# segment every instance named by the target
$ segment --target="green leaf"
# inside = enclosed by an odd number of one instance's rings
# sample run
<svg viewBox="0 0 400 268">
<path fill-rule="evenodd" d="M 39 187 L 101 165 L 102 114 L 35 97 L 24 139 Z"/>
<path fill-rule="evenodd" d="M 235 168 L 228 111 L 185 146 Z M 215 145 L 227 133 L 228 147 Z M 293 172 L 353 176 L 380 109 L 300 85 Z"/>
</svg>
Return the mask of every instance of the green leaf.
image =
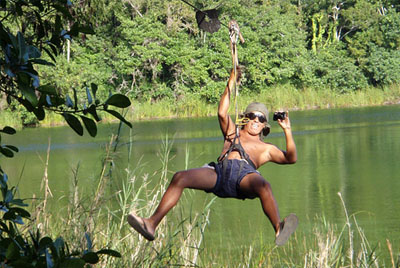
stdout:
<svg viewBox="0 0 400 268">
<path fill-rule="evenodd" d="M 24 209 L 18 207 L 17 207 L 10 208 L 10 211 L 14 211 L 14 212 L 22 217 L 27 218 L 31 217 L 30 216 L 30 213 Z M 11 200 L 10 203 L 14 203 L 15 199 L 13 200 Z"/>
<path fill-rule="evenodd" d="M 120 120 L 121 121 L 127 125 L 131 128 L 132 128 L 132 127 L 131 123 L 126 120 L 122 115 L 117 112 L 113 110 L 104 110 Z"/>
<path fill-rule="evenodd" d="M 45 60 L 37 59 L 41 57 L 41 53 L 39 49 L 34 46 L 30 45 L 26 47 L 26 52 L 28 56 L 28 59 L 33 59 L 37 61 L 41 61 L 46 62 Z"/>
<path fill-rule="evenodd" d="M 80 23 L 76 22 L 72 25 L 72 26 L 70 31 L 68 33 L 72 36 L 76 36 L 80 33 L 90 34 L 94 34 L 95 33 L 93 29 L 89 26 L 82 26 Z"/>
<path fill-rule="evenodd" d="M 42 59 L 31 59 L 33 60 L 29 60 L 29 62 L 35 63 L 37 64 L 50 66 L 54 66 L 56 65 L 52 63 Z"/>
<path fill-rule="evenodd" d="M 12 158 L 14 155 L 14 153 L 10 150 L 7 148 L 6 148 L 0 146 L 0 153 L 9 158 Z"/>
<path fill-rule="evenodd" d="M 43 107 L 41 106 L 38 107 L 33 109 L 33 112 L 39 121 L 43 120 L 45 117 L 45 112 Z"/>
<path fill-rule="evenodd" d="M 29 205 L 22 202 L 24 201 L 21 199 L 14 199 L 9 203 L 12 203 L 19 206 L 23 207 L 27 207 Z"/>
<path fill-rule="evenodd" d="M 56 95 L 58 94 L 56 89 L 54 85 L 47 84 L 45 85 L 40 86 L 36 89 L 42 93 L 48 94 L 51 95 Z"/>
<path fill-rule="evenodd" d="M 21 98 L 16 99 L 18 100 L 18 102 L 22 104 L 27 110 L 27 111 L 32 112 L 33 112 L 34 108 L 30 102 L 25 99 Z"/>
<path fill-rule="evenodd" d="M 22 77 L 22 75 L 23 74 L 19 73 L 19 77 L 18 81 L 19 87 L 22 93 L 28 102 L 34 107 L 38 104 L 38 100 L 35 93 L 34 89 L 29 86 L 27 86 L 23 84 L 21 84 L 25 82 L 21 81 Z"/>
<path fill-rule="evenodd" d="M 18 148 L 12 145 L 5 145 L 5 147 L 7 147 L 9 149 L 13 150 L 15 152 L 19 152 Z"/>
<path fill-rule="evenodd" d="M 115 94 L 111 96 L 106 100 L 105 104 L 115 106 L 121 108 L 125 108 L 130 106 L 131 104 L 129 98 L 124 95 L 120 94 Z"/>
<path fill-rule="evenodd" d="M 91 27 L 87 25 L 83 26 L 82 25 L 79 29 L 79 30 L 81 33 L 90 34 L 95 34 L 95 32 L 92 27 Z"/>
<path fill-rule="evenodd" d="M 58 2 L 62 2 L 61 3 L 64 1 L 52 1 L 54 5 L 53 7 L 59 12 L 64 15 L 62 16 L 65 17 L 71 20 L 73 20 L 74 19 L 67 8 L 63 5 L 58 4 Z M 64 2 L 66 2 L 65 0 Z"/>
<path fill-rule="evenodd" d="M 103 254 L 115 257 L 121 257 L 121 254 L 117 251 L 109 249 L 102 249 L 96 252 L 98 254 Z"/>
<path fill-rule="evenodd" d="M 8 35 L 12 44 L 12 45 L 16 50 L 18 47 L 17 38 L 12 34 L 10 33 L 8 33 Z"/>
<path fill-rule="evenodd" d="M 96 124 L 93 120 L 89 118 L 84 116 L 80 116 L 87 130 L 92 137 L 95 137 L 97 134 L 97 128 Z"/>
<path fill-rule="evenodd" d="M 11 190 L 7 190 L 6 194 L 4 198 L 4 202 L 8 203 L 13 200 L 14 196 L 12 191 Z"/>
<path fill-rule="evenodd" d="M 93 95 L 93 96 L 96 100 L 96 93 L 98 89 L 98 88 L 97 84 L 93 83 L 91 83 L 91 88 Z"/>
<path fill-rule="evenodd" d="M 0 131 L 1 132 L 12 135 L 16 133 L 16 130 L 14 128 L 7 126 L 5 127 L 1 130 Z"/>
<path fill-rule="evenodd" d="M 33 79 L 32 84 L 33 87 L 36 88 L 40 86 L 40 80 L 38 75 L 36 71 L 32 69 L 28 70 L 30 71 L 19 71 L 19 75 L 20 77 L 22 73 L 23 75 L 23 73 L 28 75 L 29 76 Z M 29 83 L 28 86 L 30 86 Z M 29 79 L 28 81 L 30 81 Z"/>
<path fill-rule="evenodd" d="M 62 268 L 83 268 L 85 265 L 85 261 L 83 259 L 77 258 L 69 258 L 71 259 L 66 259 L 62 261 L 59 267 Z"/>
<path fill-rule="evenodd" d="M 11 242 L 13 243 L 10 243 L 8 247 L 7 246 L 6 256 L 5 256 L 7 260 L 11 260 L 16 259 L 20 257 L 19 250 L 18 244 L 17 246 L 15 242 Z"/>
<path fill-rule="evenodd" d="M 93 101 L 92 98 L 90 91 L 88 87 L 86 87 L 86 92 L 89 106 L 91 104 L 92 104 Z"/>
<path fill-rule="evenodd" d="M 25 63 L 29 58 L 29 56 L 27 52 L 26 51 L 26 47 L 25 40 L 22 33 L 20 32 L 18 32 L 17 35 L 18 43 L 19 55 L 19 59 L 20 63 Z"/>
<path fill-rule="evenodd" d="M 70 127 L 79 135 L 82 136 L 83 134 L 83 128 L 78 118 L 71 114 L 67 113 L 63 113 L 62 115 L 67 122 Z"/>
<path fill-rule="evenodd" d="M 72 101 L 68 94 L 66 96 L 66 103 L 67 107 L 72 108 L 74 106 Z"/>
<path fill-rule="evenodd" d="M 87 110 L 94 118 L 96 121 L 97 122 L 101 121 L 101 119 L 98 115 L 96 109 L 96 107 L 93 103 Z"/>
<path fill-rule="evenodd" d="M 46 49 L 48 48 L 42 47 L 42 48 L 48 55 L 53 61 L 54 62 L 56 62 L 55 55 L 57 55 L 57 53 L 54 53 L 54 56 L 52 52 L 49 51 L 51 50 Z"/>
<path fill-rule="evenodd" d="M 75 107 L 74 108 L 76 111 L 78 103 L 77 93 L 75 88 L 73 88 L 74 98 Z"/>
<path fill-rule="evenodd" d="M 47 247 L 47 246 L 52 244 L 53 242 L 51 238 L 49 237 L 44 237 L 40 240 L 39 245 L 39 246 L 43 248 L 43 247 Z"/>
<path fill-rule="evenodd" d="M 99 261 L 99 258 L 97 254 L 93 252 L 88 252 L 82 256 L 82 259 L 85 260 L 86 263 L 95 264 Z"/>
</svg>

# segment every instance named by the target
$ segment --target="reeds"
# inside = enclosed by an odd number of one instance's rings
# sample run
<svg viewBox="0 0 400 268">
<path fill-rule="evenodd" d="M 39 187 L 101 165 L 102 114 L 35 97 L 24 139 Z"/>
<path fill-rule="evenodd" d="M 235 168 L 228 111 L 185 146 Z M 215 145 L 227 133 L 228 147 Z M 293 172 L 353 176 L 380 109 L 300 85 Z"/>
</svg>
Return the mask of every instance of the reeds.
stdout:
<svg viewBox="0 0 400 268">
<path fill-rule="evenodd" d="M 322 109 L 370 106 L 375 106 L 400 103 L 400 85 L 394 85 L 389 87 L 381 88 L 369 87 L 362 90 L 339 93 L 335 91 L 327 89 L 318 89 L 310 88 L 298 89 L 291 85 L 283 85 L 266 88 L 258 93 L 253 92 L 249 93 L 240 93 L 239 102 L 239 108 L 242 112 L 251 101 L 259 101 L 265 103 L 271 111 L 280 109 L 297 110 Z M 134 102 L 132 107 L 135 111 L 129 119 L 134 121 L 152 118 L 170 118 L 203 117 L 216 115 L 216 109 L 217 105 L 213 103 L 209 103 L 197 95 L 193 94 L 192 96 L 185 96 L 185 98 L 178 100 L 164 100 L 157 102 Z"/>
<path fill-rule="evenodd" d="M 94 247 L 99 248 L 108 248 L 121 252 L 122 258 L 113 258 L 105 256 L 100 267 L 156 267 L 177 266 L 192 267 L 199 266 L 204 233 L 209 220 L 210 206 L 214 199 L 204 204 L 203 210 L 199 212 L 194 212 L 178 205 L 173 211 L 171 217 L 179 220 L 171 220 L 169 215 L 164 219 L 157 229 L 157 240 L 149 242 L 133 231 L 127 223 L 126 218 L 127 214 L 132 211 L 140 215 L 149 216 L 155 209 L 168 184 L 171 173 L 168 166 L 171 157 L 170 153 L 172 144 L 167 134 L 163 142 L 158 157 L 162 164 L 162 168 L 153 179 L 148 174 L 136 175 L 139 166 L 131 167 L 130 163 L 125 170 L 125 178 L 116 178 L 115 165 L 116 153 L 111 146 L 116 144 L 117 136 L 111 136 L 110 141 L 106 147 L 103 159 L 103 166 L 98 177 L 98 181 L 89 197 L 83 197 L 77 193 L 83 192 L 79 185 L 79 163 L 73 173 L 71 182 L 72 186 L 67 208 L 58 210 L 57 217 L 53 217 L 48 203 L 57 202 L 48 193 L 46 187 L 44 201 L 36 207 L 38 209 L 36 223 L 41 227 L 41 231 L 56 236 L 61 235 L 70 242 L 69 247 L 78 249 L 85 248 L 86 237 L 90 237 Z M 118 190 L 114 191 L 113 184 L 118 183 Z M 44 182 L 47 186 L 48 177 L 44 176 Z M 131 146 L 132 139 L 124 145 Z M 192 194 L 189 190 L 182 196 Z M 158 181 L 154 187 L 154 180 Z"/>
<path fill-rule="evenodd" d="M 387 248 L 390 254 L 390 258 L 385 258 L 383 253 L 386 249 L 378 244 L 372 247 L 363 230 L 357 221 L 356 214 L 349 215 L 342 194 L 338 193 L 341 202 L 343 206 L 344 216 L 344 222 L 341 228 L 328 222 L 325 217 L 315 217 L 313 231 L 309 234 L 302 234 L 298 230 L 285 247 L 277 247 L 266 244 L 260 247 L 250 246 L 237 263 L 241 265 L 234 265 L 234 263 L 226 262 L 220 265 L 220 267 L 283 267 L 324 268 L 339 267 L 343 268 L 380 267 L 389 267 L 396 268 L 400 267 L 400 255 L 397 247 L 397 257 L 389 240 L 387 240 Z"/>
<path fill-rule="evenodd" d="M 100 267 L 281 267 L 322 267 L 344 267 L 348 268 L 363 267 L 400 267 L 399 249 L 393 247 L 388 239 L 384 248 L 379 245 L 371 246 L 363 230 L 357 221 L 356 214 L 349 214 L 343 196 L 339 193 L 339 200 L 343 204 L 344 219 L 343 226 L 331 224 L 328 220 L 321 216 L 315 218 L 312 233 L 303 233 L 299 229 L 284 247 L 277 247 L 269 241 L 243 247 L 241 253 L 224 256 L 210 250 L 203 250 L 204 235 L 207 230 L 212 204 L 215 199 L 211 196 L 200 211 L 193 211 L 190 204 L 186 207 L 178 204 L 159 225 L 155 241 L 149 242 L 132 230 L 126 221 L 127 214 L 132 211 L 139 215 L 147 217 L 154 211 L 169 182 L 172 172 L 168 169 L 171 158 L 171 141 L 166 134 L 157 157 L 161 162 L 163 168 L 154 176 L 137 172 L 146 168 L 139 162 L 134 165 L 128 161 L 127 167 L 121 172 L 115 172 L 116 165 L 112 162 L 117 159 L 116 141 L 117 136 L 113 136 L 105 149 L 103 167 L 91 195 L 83 197 L 79 182 L 79 164 L 73 172 L 71 183 L 71 193 L 67 207 L 58 211 L 57 217 L 53 217 L 49 210 L 49 203 L 58 201 L 47 195 L 45 199 L 48 206 L 37 206 L 42 210 L 37 222 L 44 232 L 56 236 L 61 235 L 70 242 L 70 248 L 86 248 L 86 237 L 90 237 L 94 248 L 108 248 L 121 252 L 122 258 L 103 257 Z M 128 146 L 128 160 L 133 149 L 131 135 L 127 143 L 118 143 L 122 146 Z M 195 190 L 185 190 L 183 197 L 189 200 Z M 189 151 L 186 149 L 185 165 L 187 168 L 189 160 Z M 388 251 L 389 258 L 383 258 L 383 251 Z"/>
</svg>

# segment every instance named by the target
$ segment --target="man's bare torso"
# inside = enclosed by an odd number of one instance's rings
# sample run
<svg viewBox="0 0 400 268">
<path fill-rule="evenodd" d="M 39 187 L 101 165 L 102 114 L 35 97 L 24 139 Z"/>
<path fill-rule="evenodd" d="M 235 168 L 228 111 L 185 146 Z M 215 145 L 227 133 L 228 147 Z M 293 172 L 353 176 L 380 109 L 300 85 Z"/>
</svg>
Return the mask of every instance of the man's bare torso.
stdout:
<svg viewBox="0 0 400 268">
<path fill-rule="evenodd" d="M 239 134 L 240 142 L 244 150 L 249 156 L 250 158 L 256 166 L 257 169 L 262 165 L 269 161 L 268 154 L 269 149 L 272 145 L 268 143 L 262 142 L 258 136 L 252 136 L 247 134 L 244 130 L 240 130 Z M 224 140 L 224 146 L 222 151 L 224 155 L 231 145 L 235 136 L 231 137 Z M 240 153 L 236 151 L 233 151 L 228 155 L 228 159 L 241 159 Z M 238 143 L 237 139 L 235 143 Z"/>
</svg>

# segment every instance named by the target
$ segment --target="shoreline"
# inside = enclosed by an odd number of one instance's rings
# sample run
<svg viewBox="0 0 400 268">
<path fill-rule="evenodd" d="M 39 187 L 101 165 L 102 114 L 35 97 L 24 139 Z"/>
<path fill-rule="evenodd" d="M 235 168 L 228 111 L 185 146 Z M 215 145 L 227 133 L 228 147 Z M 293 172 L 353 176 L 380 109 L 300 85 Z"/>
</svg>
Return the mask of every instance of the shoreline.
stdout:
<svg viewBox="0 0 400 268">
<path fill-rule="evenodd" d="M 298 111 L 351 108 L 374 107 L 381 106 L 400 105 L 400 86 L 395 85 L 383 89 L 375 88 L 368 88 L 364 90 L 347 93 L 339 93 L 329 90 L 320 90 L 310 89 L 298 90 L 293 87 L 283 87 L 269 88 L 262 92 L 256 94 L 239 96 L 238 103 L 239 110 L 244 110 L 248 103 L 256 101 L 265 103 L 270 112 L 279 110 Z M 125 118 L 132 123 L 145 121 L 209 117 L 216 116 L 218 103 L 210 103 L 203 100 L 194 95 L 186 96 L 178 101 L 162 99 L 156 102 L 151 101 L 141 102 L 134 100 Z M 26 127 L 51 127 L 68 125 L 61 116 L 53 113 L 46 113 L 45 119 L 37 124 L 28 125 L 30 124 L 23 125 L 22 113 L 26 116 L 27 111 L 21 112 L 13 112 L 6 110 L 1 111 L 0 126 L 10 126 L 16 129 L 22 129 Z M 105 113 L 100 113 L 103 119 L 98 123 L 111 123 L 120 121 Z M 231 106 L 230 114 L 234 114 L 233 102 Z M 31 120 L 35 121 L 32 113 Z"/>
</svg>

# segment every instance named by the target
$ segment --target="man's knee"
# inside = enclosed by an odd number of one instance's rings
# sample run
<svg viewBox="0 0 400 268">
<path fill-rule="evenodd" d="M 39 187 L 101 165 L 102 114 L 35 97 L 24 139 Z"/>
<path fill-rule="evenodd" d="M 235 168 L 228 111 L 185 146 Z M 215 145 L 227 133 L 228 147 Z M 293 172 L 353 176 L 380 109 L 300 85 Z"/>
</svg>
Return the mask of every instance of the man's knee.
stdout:
<svg viewBox="0 0 400 268">
<path fill-rule="evenodd" d="M 172 178 L 170 185 L 176 186 L 179 187 L 184 187 L 185 175 L 184 176 L 185 172 L 183 171 L 179 171 L 175 173 Z"/>
<path fill-rule="evenodd" d="M 263 180 L 258 182 L 258 193 L 261 194 L 261 193 L 268 194 L 268 195 L 272 193 L 272 191 L 270 183 L 263 179 Z"/>
</svg>

